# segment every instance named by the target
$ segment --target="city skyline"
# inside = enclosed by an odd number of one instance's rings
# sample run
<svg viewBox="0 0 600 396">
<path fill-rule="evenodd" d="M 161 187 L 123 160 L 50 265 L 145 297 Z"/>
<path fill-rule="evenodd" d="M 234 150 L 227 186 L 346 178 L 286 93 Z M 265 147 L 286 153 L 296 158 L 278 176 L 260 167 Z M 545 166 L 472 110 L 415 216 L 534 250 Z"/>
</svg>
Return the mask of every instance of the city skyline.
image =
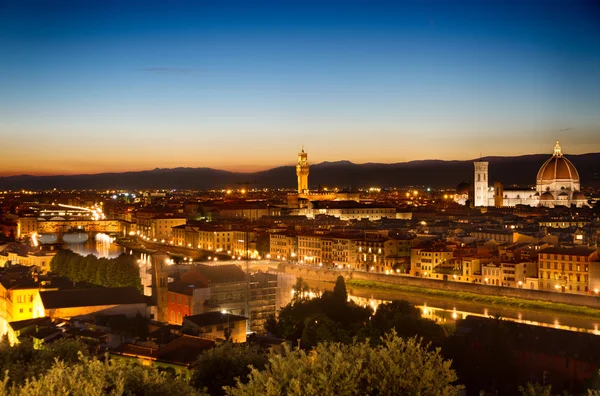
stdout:
<svg viewBox="0 0 600 396">
<path fill-rule="evenodd" d="M 394 163 L 425 159 L 464 160 L 487 156 L 510 156 L 551 153 L 554 140 L 560 140 L 567 155 L 600 151 L 600 7 L 590 1 L 514 2 L 370 2 L 252 2 L 177 2 L 166 8 L 155 2 L 121 4 L 101 2 L 47 4 L 33 1 L 4 5 L 0 20 L 0 68 L 0 133 L 5 151 L 0 159 L 0 175 L 32 174 L 37 175 L 86 174 L 182 167 L 200 167 L 249 172 L 293 164 L 302 145 L 306 146 L 311 163 L 346 160 L 356 163 Z"/>
</svg>

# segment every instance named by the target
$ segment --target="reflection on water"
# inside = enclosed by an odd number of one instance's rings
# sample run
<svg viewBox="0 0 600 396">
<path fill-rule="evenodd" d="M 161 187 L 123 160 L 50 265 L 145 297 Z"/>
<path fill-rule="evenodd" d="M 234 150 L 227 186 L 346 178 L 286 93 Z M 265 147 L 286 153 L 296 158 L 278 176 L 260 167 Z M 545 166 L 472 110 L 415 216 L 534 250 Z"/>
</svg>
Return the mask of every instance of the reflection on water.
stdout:
<svg viewBox="0 0 600 396">
<path fill-rule="evenodd" d="M 86 242 L 82 243 L 72 244 L 67 243 L 63 246 L 81 255 L 85 255 L 92 254 L 98 257 L 109 258 L 114 258 L 125 252 L 124 248 L 114 243 L 114 238 L 102 233 L 98 233 L 93 238 L 89 238 Z"/>
<path fill-rule="evenodd" d="M 416 294 L 409 294 L 395 291 L 355 287 L 348 289 L 349 298 L 361 306 L 370 306 L 375 311 L 380 304 L 389 302 L 393 300 L 405 300 L 417 307 L 421 310 L 423 317 L 442 323 L 453 322 L 458 319 L 462 319 L 469 315 L 484 317 L 501 317 L 502 319 L 530 325 L 540 326 L 579 332 L 583 332 L 600 335 L 600 318 L 563 314 L 545 310 L 524 309 L 507 306 L 498 306 L 476 302 L 455 300 Z M 322 291 L 333 289 L 334 284 L 315 280 L 305 280 L 311 288 Z M 285 292 L 291 296 L 291 287 L 295 281 L 295 277 L 287 282 L 288 288 Z"/>
<path fill-rule="evenodd" d="M 459 319 L 463 319 L 470 315 L 474 316 L 491 318 L 495 316 L 489 315 L 487 307 L 480 312 L 464 311 L 459 310 L 455 307 L 448 309 L 430 306 L 426 302 L 422 305 L 416 305 L 421 311 L 422 317 L 432 320 L 438 323 L 452 323 Z M 589 327 L 580 327 L 572 325 L 562 324 L 559 318 L 554 318 L 553 323 L 533 320 L 523 320 L 523 312 L 516 312 L 516 317 L 502 316 L 502 319 L 530 325 L 540 326 L 572 331 L 591 333 L 596 335 L 600 335 L 599 327 L 599 323 L 593 323 L 593 319 L 590 320 Z M 349 295 L 349 299 L 359 305 L 364 306 L 370 306 L 375 312 L 380 304 L 388 303 L 392 300 L 386 300 Z"/>
</svg>

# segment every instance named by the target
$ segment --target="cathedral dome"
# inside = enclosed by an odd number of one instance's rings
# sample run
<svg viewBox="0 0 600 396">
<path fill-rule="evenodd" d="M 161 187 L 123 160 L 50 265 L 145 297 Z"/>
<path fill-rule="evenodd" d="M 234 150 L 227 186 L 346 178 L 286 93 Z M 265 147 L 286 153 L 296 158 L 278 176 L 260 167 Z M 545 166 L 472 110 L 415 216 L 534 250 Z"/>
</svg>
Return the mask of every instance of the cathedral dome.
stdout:
<svg viewBox="0 0 600 396">
<path fill-rule="evenodd" d="M 562 155 L 561 148 L 557 140 L 553 156 L 546 161 L 539 170 L 537 177 L 537 184 L 545 184 L 557 181 L 568 181 L 576 183 L 580 181 L 579 175 L 576 169 L 572 163 Z"/>
<path fill-rule="evenodd" d="M 554 196 L 549 192 L 546 192 L 542 194 L 540 198 L 540 201 L 552 201 L 554 200 Z"/>
</svg>

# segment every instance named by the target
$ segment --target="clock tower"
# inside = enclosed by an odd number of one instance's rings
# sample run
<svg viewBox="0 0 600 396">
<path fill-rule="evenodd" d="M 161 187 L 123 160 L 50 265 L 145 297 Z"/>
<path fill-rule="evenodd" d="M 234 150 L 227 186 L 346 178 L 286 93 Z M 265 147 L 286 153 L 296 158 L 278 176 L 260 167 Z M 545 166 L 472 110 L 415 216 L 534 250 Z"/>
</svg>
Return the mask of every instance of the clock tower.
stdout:
<svg viewBox="0 0 600 396">
<path fill-rule="evenodd" d="M 296 167 L 296 171 L 298 179 L 298 194 L 304 194 L 308 193 L 308 185 L 309 165 L 307 159 L 307 154 L 304 150 L 304 147 L 302 147 L 302 151 L 298 155 L 298 162 Z"/>
</svg>

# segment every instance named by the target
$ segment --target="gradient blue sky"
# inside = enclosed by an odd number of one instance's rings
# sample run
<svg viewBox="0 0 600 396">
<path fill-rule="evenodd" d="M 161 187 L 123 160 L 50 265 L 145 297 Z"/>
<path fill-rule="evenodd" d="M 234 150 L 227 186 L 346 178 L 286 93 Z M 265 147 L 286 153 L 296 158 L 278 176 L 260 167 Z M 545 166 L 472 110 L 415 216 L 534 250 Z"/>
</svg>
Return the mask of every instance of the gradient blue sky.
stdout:
<svg viewBox="0 0 600 396">
<path fill-rule="evenodd" d="M 400 162 L 417 159 L 469 159 L 484 155 L 514 155 L 552 152 L 555 140 L 560 139 L 566 153 L 600 152 L 600 3 L 596 1 L 392 1 L 225 1 L 52 1 L 0 0 L 0 174 L 60 174 L 149 169 L 157 167 L 204 166 L 233 170 L 257 170 L 294 162 L 301 145 L 305 145 L 311 163 L 346 159 L 355 162 Z"/>
</svg>

